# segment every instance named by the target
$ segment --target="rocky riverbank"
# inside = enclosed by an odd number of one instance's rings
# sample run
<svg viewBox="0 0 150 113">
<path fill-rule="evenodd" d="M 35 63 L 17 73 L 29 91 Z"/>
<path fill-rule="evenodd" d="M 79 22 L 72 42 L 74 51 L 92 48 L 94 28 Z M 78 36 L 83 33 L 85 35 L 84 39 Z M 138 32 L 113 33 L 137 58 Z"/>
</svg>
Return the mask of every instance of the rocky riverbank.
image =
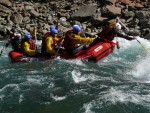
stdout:
<svg viewBox="0 0 150 113">
<path fill-rule="evenodd" d="M 81 0 L 73 0 L 75 1 L 69 0 L 49 0 L 49 3 L 41 3 L 27 2 L 17 1 L 15 2 L 11 0 L 1 0 L 0 3 L 0 39 L 4 38 L 7 30 L 9 30 L 14 26 L 20 31 L 23 33 L 27 33 L 31 32 L 34 27 L 38 27 L 38 38 L 40 39 L 43 34 L 48 31 L 49 31 L 49 26 L 53 24 L 56 25 L 57 21 L 59 26 L 60 33 L 68 29 L 74 24 L 78 24 L 82 26 L 87 36 L 91 36 L 101 31 L 102 27 L 108 22 L 113 20 L 118 16 L 121 20 L 130 30 L 129 34 L 134 35 L 138 35 L 144 38 L 149 39 L 150 39 L 150 1 L 146 0 Z"/>
</svg>

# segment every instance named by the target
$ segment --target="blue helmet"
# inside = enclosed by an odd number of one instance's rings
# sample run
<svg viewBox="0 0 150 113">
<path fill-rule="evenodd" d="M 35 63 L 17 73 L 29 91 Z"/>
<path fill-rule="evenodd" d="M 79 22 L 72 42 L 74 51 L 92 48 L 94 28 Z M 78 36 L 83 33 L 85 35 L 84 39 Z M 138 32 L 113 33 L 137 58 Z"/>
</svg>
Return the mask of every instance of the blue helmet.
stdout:
<svg viewBox="0 0 150 113">
<path fill-rule="evenodd" d="M 52 25 L 50 26 L 50 30 L 53 29 L 55 29 L 55 27 L 56 26 Z"/>
<path fill-rule="evenodd" d="M 74 25 L 73 27 L 73 31 L 77 31 L 80 32 L 81 30 L 81 29 L 78 25 Z"/>
<path fill-rule="evenodd" d="M 50 29 L 50 32 L 53 34 L 58 34 L 58 30 L 54 29 Z"/>
<path fill-rule="evenodd" d="M 25 34 L 24 37 L 26 39 L 30 39 L 32 36 L 29 34 Z"/>
</svg>

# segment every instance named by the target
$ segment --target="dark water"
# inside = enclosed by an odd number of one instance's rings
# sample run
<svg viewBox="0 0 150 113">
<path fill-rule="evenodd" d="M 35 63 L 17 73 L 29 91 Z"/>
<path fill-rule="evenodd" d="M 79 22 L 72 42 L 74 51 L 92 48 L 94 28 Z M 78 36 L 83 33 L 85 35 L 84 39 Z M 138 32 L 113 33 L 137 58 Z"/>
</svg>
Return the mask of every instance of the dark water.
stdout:
<svg viewBox="0 0 150 113">
<path fill-rule="evenodd" d="M 93 63 L 83 63 L 77 60 L 75 61 L 69 61 L 58 59 L 55 60 L 51 66 L 50 61 L 42 62 L 37 62 L 25 64 L 10 64 L 7 55 L 10 48 L 0 57 L 0 113 L 150 113 L 150 64 L 149 66 L 150 58 L 150 53 L 146 52 L 139 44 L 137 41 L 130 42 L 123 39 L 120 40 L 121 47 L 118 51 L 117 48 L 113 53 L 101 61 L 95 64 Z M 147 40 L 139 39 L 147 48 L 150 48 L 150 44 Z"/>
</svg>

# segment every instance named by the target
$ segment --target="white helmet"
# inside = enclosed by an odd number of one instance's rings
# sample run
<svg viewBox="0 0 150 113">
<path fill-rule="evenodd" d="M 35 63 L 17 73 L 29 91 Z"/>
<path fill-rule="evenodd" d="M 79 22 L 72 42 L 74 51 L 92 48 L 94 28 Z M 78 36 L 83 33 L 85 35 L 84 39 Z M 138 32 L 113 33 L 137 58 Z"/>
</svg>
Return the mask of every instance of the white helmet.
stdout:
<svg viewBox="0 0 150 113">
<path fill-rule="evenodd" d="M 119 30 L 121 30 L 121 25 L 119 23 L 116 23 L 115 27 L 114 25 L 114 29 L 118 31 Z"/>
<path fill-rule="evenodd" d="M 19 33 L 15 33 L 14 36 L 19 39 L 21 38 L 21 34 Z"/>
</svg>

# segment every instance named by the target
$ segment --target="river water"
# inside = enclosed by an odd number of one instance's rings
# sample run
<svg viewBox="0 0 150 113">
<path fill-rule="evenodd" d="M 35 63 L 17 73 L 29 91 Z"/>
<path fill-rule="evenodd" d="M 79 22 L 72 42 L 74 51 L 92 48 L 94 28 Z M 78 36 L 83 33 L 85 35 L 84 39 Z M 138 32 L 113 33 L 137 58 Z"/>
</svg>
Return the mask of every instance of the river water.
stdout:
<svg viewBox="0 0 150 113">
<path fill-rule="evenodd" d="M 124 39 L 119 39 L 119 41 L 121 46 L 120 50 L 116 48 L 114 52 L 104 59 L 97 63 L 89 63 L 91 62 L 83 63 L 78 60 L 69 61 L 56 58 L 51 65 L 51 61 L 40 62 L 36 62 L 21 64 L 11 64 L 7 55 L 11 48 L 7 48 L 7 49 L 0 58 L 0 113 L 150 113 L 150 59 L 150 54 L 149 50 L 150 46 L 150 42 L 145 39 L 139 38 L 138 40 L 144 45 L 145 49 L 135 40 L 133 41 L 128 41 Z M 0 43 L 0 48 L 2 48 L 3 42 Z"/>
</svg>

